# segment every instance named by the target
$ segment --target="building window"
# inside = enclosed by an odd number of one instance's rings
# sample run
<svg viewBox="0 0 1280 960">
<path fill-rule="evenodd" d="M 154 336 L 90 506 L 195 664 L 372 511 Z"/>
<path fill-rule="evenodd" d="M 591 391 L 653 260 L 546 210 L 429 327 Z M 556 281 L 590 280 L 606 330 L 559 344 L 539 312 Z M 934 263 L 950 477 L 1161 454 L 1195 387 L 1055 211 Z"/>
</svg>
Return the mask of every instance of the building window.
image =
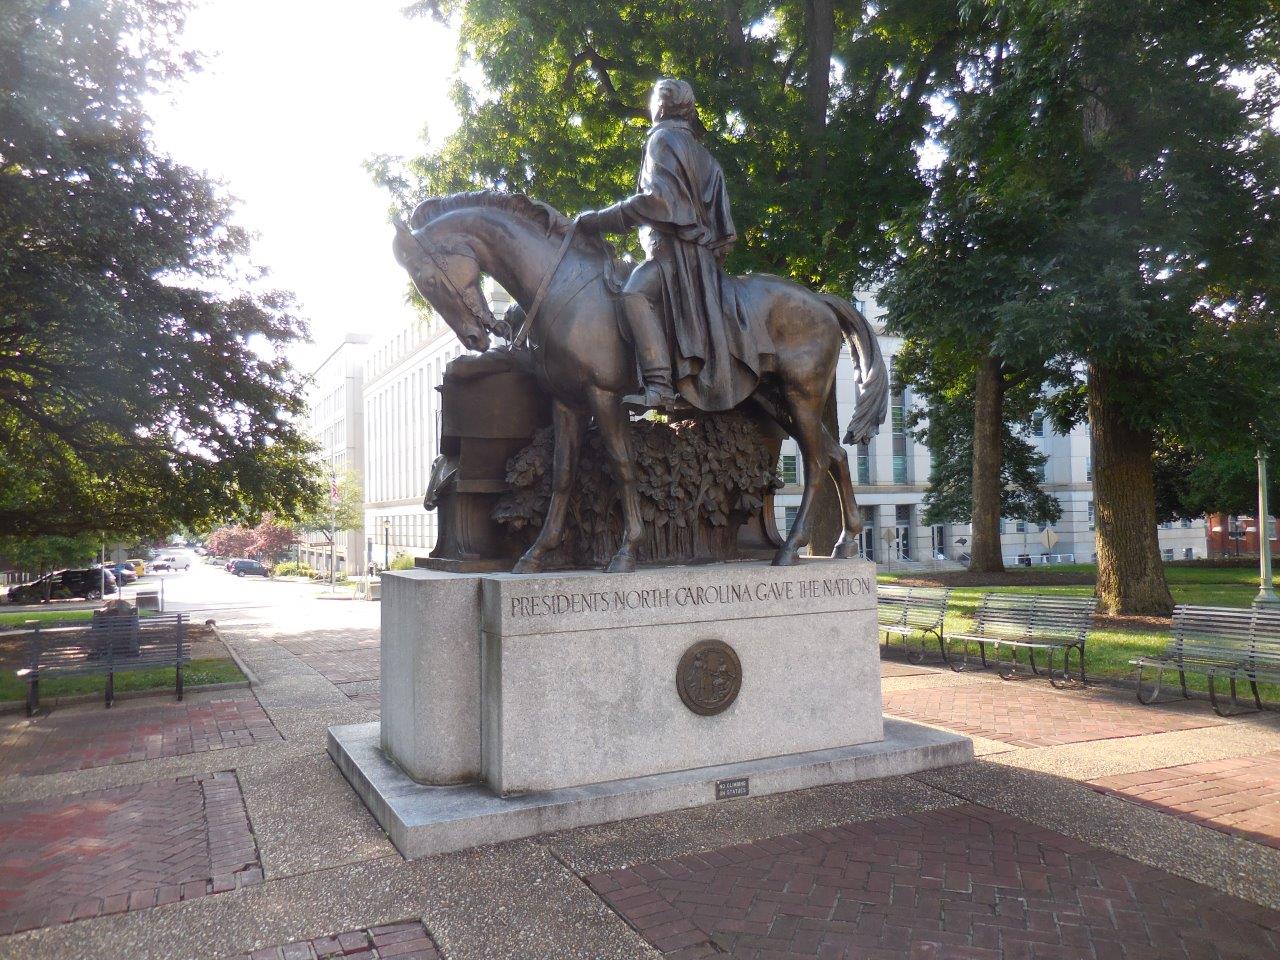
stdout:
<svg viewBox="0 0 1280 960">
<path fill-rule="evenodd" d="M 1040 411 L 1036 411 L 1032 417 L 1032 434 L 1037 437 L 1044 437 L 1044 414 Z"/>
<path fill-rule="evenodd" d="M 1190 547 L 1186 547 L 1184 550 L 1184 559 L 1189 560 L 1194 559 L 1194 550 Z"/>
<path fill-rule="evenodd" d="M 898 537 L 897 542 L 898 554 L 900 558 L 910 560 L 912 557 L 911 548 L 912 506 L 908 504 L 900 504 L 895 506 L 895 520 Z"/>
<path fill-rule="evenodd" d="M 1091 457 L 1085 457 L 1085 464 L 1086 482 L 1093 483 L 1093 478 L 1092 461 Z"/>
<path fill-rule="evenodd" d="M 788 506 L 784 508 L 784 527 L 783 536 L 789 536 L 796 519 L 798 508 L 797 506 Z"/>
<path fill-rule="evenodd" d="M 798 456 L 791 454 L 785 454 L 780 457 L 779 470 L 779 474 L 783 482 L 790 485 L 798 483 Z"/>
<path fill-rule="evenodd" d="M 896 484 L 908 484 L 907 461 L 905 454 L 900 454 L 896 452 L 893 456 L 893 482 Z M 897 444 L 899 438 L 895 438 L 895 447 Z"/>
<path fill-rule="evenodd" d="M 860 485 L 868 485 L 872 484 L 871 475 L 871 461 L 869 443 L 864 442 L 859 444 L 857 448 L 856 467 L 856 482 Z"/>
<path fill-rule="evenodd" d="M 1087 506 L 1088 527 L 1090 530 L 1094 530 L 1096 526 L 1095 505 L 1093 501 L 1088 501 Z"/>
<path fill-rule="evenodd" d="M 876 531 L 875 527 L 876 517 L 876 507 L 862 506 L 860 510 L 863 526 L 860 536 L 861 544 L 861 553 L 866 559 L 874 561 L 875 557 Z"/>
<path fill-rule="evenodd" d="M 1159 528 L 1163 530 L 1170 530 L 1174 527 L 1171 521 L 1166 521 L 1159 524 Z"/>
<path fill-rule="evenodd" d="M 1168 562 L 1172 562 L 1174 559 L 1174 552 L 1173 548 L 1166 548 L 1162 550 L 1163 561 Z"/>
<path fill-rule="evenodd" d="M 1181 520 L 1180 524 L 1183 529 L 1190 529 L 1193 525 L 1191 520 L 1185 518 Z"/>
<path fill-rule="evenodd" d="M 1041 483 L 1045 483 L 1047 478 L 1046 469 L 1046 462 L 1040 462 L 1035 468 L 1035 474 L 1037 482 Z"/>
</svg>

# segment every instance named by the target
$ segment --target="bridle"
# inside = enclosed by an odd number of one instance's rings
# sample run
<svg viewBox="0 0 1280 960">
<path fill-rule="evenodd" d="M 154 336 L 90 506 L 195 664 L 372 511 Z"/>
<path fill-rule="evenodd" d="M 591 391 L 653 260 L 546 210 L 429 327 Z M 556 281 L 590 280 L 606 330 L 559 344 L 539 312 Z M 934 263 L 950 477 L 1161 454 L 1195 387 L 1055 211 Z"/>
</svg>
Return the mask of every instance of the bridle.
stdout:
<svg viewBox="0 0 1280 960">
<path fill-rule="evenodd" d="M 423 243 L 418 235 L 406 225 L 405 229 L 413 238 L 418 247 L 434 264 L 438 273 L 455 296 L 467 309 L 481 328 L 487 332 L 492 332 L 493 320 L 492 315 L 486 316 L 471 302 L 463 291 L 459 290 L 450 277 L 448 272 L 447 265 L 433 250 Z M 451 254 L 471 260 L 479 268 L 478 262 L 474 257 L 460 253 Z"/>
<path fill-rule="evenodd" d="M 539 311 L 547 291 L 573 240 L 578 223 L 573 219 L 567 229 L 554 261 L 540 283 L 523 324 L 511 341 L 513 347 L 520 347 L 527 338 Z M 432 261 L 441 277 L 460 302 L 465 305 L 482 329 L 492 332 L 492 316 L 486 317 L 469 301 L 463 292 L 458 289 L 449 276 L 446 265 L 432 249 L 425 245 L 417 234 L 406 225 L 405 229 L 410 234 L 421 251 Z M 463 257 L 472 261 L 480 269 L 478 261 L 473 257 L 459 252 L 451 255 Z"/>
</svg>

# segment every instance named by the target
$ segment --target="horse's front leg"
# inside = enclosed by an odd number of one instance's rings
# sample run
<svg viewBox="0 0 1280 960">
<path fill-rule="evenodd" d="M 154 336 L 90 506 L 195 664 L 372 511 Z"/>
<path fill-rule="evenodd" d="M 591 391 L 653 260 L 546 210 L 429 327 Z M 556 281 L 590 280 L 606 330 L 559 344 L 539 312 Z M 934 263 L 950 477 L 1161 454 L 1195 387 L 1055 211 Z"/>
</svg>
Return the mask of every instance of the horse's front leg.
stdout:
<svg viewBox="0 0 1280 960">
<path fill-rule="evenodd" d="M 567 508 L 583 434 L 587 418 L 585 412 L 575 410 L 555 399 L 552 412 L 554 443 L 551 489 L 551 495 L 545 519 L 537 538 L 512 569 L 516 573 L 537 573 L 544 568 L 546 555 L 563 541 Z"/>
<path fill-rule="evenodd" d="M 624 524 L 620 546 L 607 568 L 607 573 L 635 571 L 638 550 L 644 531 L 637 486 L 637 474 L 628 443 L 629 421 L 622 409 L 617 396 L 593 387 L 589 394 L 589 401 L 620 492 Z"/>
</svg>

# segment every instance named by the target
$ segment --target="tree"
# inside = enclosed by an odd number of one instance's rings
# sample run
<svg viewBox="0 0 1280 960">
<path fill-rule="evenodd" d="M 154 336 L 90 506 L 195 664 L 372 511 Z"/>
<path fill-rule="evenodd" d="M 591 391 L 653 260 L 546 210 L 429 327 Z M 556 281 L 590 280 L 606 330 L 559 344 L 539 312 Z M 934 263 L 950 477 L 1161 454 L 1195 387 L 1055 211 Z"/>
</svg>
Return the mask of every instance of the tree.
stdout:
<svg viewBox="0 0 1280 960">
<path fill-rule="evenodd" d="M 468 2 L 427 1 L 410 9 L 459 21 L 463 56 L 479 69 L 484 86 L 460 80 L 453 95 L 463 120 L 457 131 L 404 171 L 385 159 L 374 168 L 404 207 L 425 195 L 491 186 L 526 193 L 567 211 L 612 204 L 633 190 L 652 84 L 660 75 L 677 75 L 694 85 L 709 146 L 725 168 L 740 237 L 727 265 L 731 271 L 766 270 L 845 296 L 868 284 L 891 251 L 881 225 L 902 205 L 921 196 L 915 149 L 932 117 L 927 100 L 931 75 L 949 62 L 954 0 L 890 0 L 876 6 L 873 23 L 863 5 L 817 0 L 777 3 L 684 3 L 649 0 L 624 5 L 542 0 L 491 0 Z M 841 528 L 830 483 L 827 503 L 818 505 L 812 549 L 829 549 Z"/>
<path fill-rule="evenodd" d="M 364 502 L 363 485 L 359 473 L 351 470 L 336 480 L 337 492 L 337 502 L 332 501 L 330 492 L 326 492 L 318 506 L 302 516 L 296 526 L 299 531 L 329 535 L 331 530 L 340 532 L 364 528 Z M 321 470 L 317 482 L 323 482 L 326 491 L 330 490 L 330 474 L 325 470 Z"/>
<path fill-rule="evenodd" d="M 277 523 L 272 515 L 266 513 L 259 523 L 251 530 L 252 540 L 249 556 L 275 563 L 289 553 L 296 541 L 296 536 L 291 526 Z"/>
<path fill-rule="evenodd" d="M 30 573 L 36 573 L 51 569 L 83 566 L 95 561 L 102 542 L 90 536 L 71 537 L 44 537 L 0 537 L 0 556 L 11 568 Z"/>
<path fill-rule="evenodd" d="M 934 365 L 940 354 L 933 345 L 918 340 L 908 341 L 898 355 L 895 372 L 901 380 L 912 382 L 926 405 L 908 413 L 908 424 L 929 448 L 931 459 L 929 486 L 924 499 L 923 524 L 970 523 L 976 512 L 974 507 L 976 402 L 973 365 L 948 373 Z M 971 569 L 988 571 L 984 563 L 974 563 L 974 551 L 993 542 L 995 559 L 1003 567 L 1000 545 L 1000 522 L 1002 518 L 1045 524 L 1056 522 L 1061 516 L 1061 503 L 1042 488 L 1041 470 L 1047 459 L 1026 439 L 1040 400 L 1038 393 L 1014 387 L 1003 397 L 1001 414 L 989 420 L 998 428 L 999 473 L 993 486 L 996 492 L 994 539 L 981 544 L 975 534 L 970 539 Z"/>
<path fill-rule="evenodd" d="M 232 525 L 217 528 L 209 536 L 207 542 L 208 550 L 216 556 L 232 558 L 247 558 L 253 550 L 255 542 L 253 529 L 240 525 Z"/>
<path fill-rule="evenodd" d="M 73 536 L 91 530 L 150 535 L 223 517 L 296 513 L 319 493 L 304 466 L 310 447 L 296 426 L 305 395 L 282 350 L 305 331 L 284 295 L 260 288 L 243 266 L 249 238 L 231 222 L 231 205 L 210 180 L 154 151 L 142 100 L 160 85 L 177 79 L 196 62 L 176 43 L 187 5 L 185 0 L 116 0 L 58 4 L 35 0 L 11 0 L 0 21 L 0 532 Z"/>
<path fill-rule="evenodd" d="M 963 212 L 962 201 L 994 223 L 1015 225 L 956 248 L 962 256 L 1005 257 L 1009 270 L 982 306 L 998 320 L 992 349 L 979 356 L 1006 358 L 1010 350 L 1035 351 L 1052 363 L 1074 362 L 1083 379 L 1076 385 L 1060 382 L 1048 401 L 1060 423 L 1087 416 L 1091 429 L 1096 500 L 1100 606 L 1109 613 L 1164 614 L 1172 606 L 1158 550 L 1153 464 L 1154 438 L 1161 431 L 1201 443 L 1218 436 L 1262 435 L 1242 411 L 1260 409 L 1274 391 L 1274 362 L 1243 359 L 1231 347 L 1248 320 L 1257 319 L 1267 358 L 1274 358 L 1279 168 L 1275 133 L 1266 126 L 1280 104 L 1273 67 L 1280 35 L 1280 11 L 1263 0 L 1206 5 L 1186 0 L 1116 4 L 1100 0 L 1027 0 L 974 5 L 992 11 L 1002 53 L 998 85 L 974 71 L 968 77 L 984 95 L 954 96 L 940 139 L 969 146 L 956 173 L 972 182 L 946 209 Z M 933 238 L 921 229 L 916 238 L 927 245 Z"/>
</svg>

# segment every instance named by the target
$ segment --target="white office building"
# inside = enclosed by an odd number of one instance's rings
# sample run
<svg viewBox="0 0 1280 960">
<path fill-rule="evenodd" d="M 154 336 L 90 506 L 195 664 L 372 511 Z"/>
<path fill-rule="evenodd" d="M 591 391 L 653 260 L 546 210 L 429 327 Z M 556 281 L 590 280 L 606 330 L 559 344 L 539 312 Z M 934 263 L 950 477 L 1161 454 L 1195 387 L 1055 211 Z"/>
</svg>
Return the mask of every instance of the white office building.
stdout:
<svg viewBox="0 0 1280 960">
<path fill-rule="evenodd" d="M 372 337 L 366 334 L 349 333 L 313 372 L 308 404 L 310 418 L 308 428 L 309 434 L 319 447 L 319 458 L 324 468 L 341 482 L 351 473 L 358 479 L 363 469 L 365 452 L 364 433 L 363 377 L 365 356 Z M 320 571 L 329 572 L 331 554 L 338 574 L 345 574 L 360 569 L 364 550 L 362 531 L 339 531 L 331 552 L 328 536 L 320 532 L 304 533 L 298 547 L 299 559 Z"/>
<path fill-rule="evenodd" d="M 907 410 L 919 406 L 908 390 L 892 385 L 890 413 L 879 434 L 865 447 L 849 450 L 855 493 L 864 518 L 863 551 L 883 568 L 950 566 L 968 562 L 969 524 L 924 525 L 924 500 L 930 472 L 929 448 L 914 438 L 905 426 Z M 1087 424 L 1078 426 L 1066 435 L 1056 434 L 1047 420 L 1037 417 L 1029 439 L 1046 457 L 1042 486 L 1062 504 L 1062 518 L 1050 527 L 1010 520 L 1002 524 L 1002 550 L 1007 566 L 1019 563 L 1091 562 L 1096 558 L 1090 441 Z M 1207 533 L 1204 519 L 1162 525 L 1158 535 L 1165 560 L 1207 557 Z M 781 473 L 787 484 L 776 499 L 778 527 L 786 532 L 799 504 L 803 472 L 796 443 L 788 439 L 782 449 Z M 837 371 L 838 419 L 842 429 L 853 413 L 856 370 L 846 351 Z M 865 290 L 855 300 L 880 333 L 880 343 L 887 365 L 902 347 L 902 338 L 883 334 L 883 310 Z"/>
<path fill-rule="evenodd" d="M 439 452 L 441 419 L 439 386 L 447 363 L 465 351 L 451 329 L 434 313 L 412 321 L 371 346 L 364 365 L 364 414 L 366 426 L 364 562 L 384 567 L 400 553 L 414 558 L 427 557 L 436 542 L 438 515 L 422 508 L 432 465 Z M 495 314 L 501 317 L 510 301 L 501 289 L 489 285 L 489 299 Z"/>
</svg>

